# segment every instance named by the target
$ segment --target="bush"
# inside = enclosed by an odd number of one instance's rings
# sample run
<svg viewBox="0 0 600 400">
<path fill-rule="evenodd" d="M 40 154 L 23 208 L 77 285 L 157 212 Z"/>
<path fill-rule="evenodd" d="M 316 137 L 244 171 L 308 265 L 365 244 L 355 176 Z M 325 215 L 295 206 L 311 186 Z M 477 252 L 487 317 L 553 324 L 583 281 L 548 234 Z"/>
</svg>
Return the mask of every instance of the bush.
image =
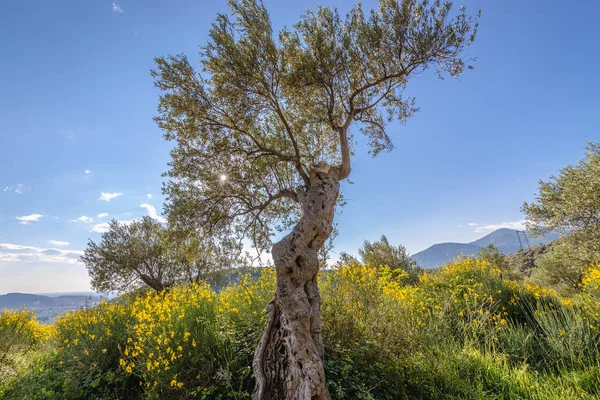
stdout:
<svg viewBox="0 0 600 400">
<path fill-rule="evenodd" d="M 35 317 L 34 313 L 28 310 L 13 311 L 4 309 L 0 315 L 0 383 L 17 373 L 19 369 L 27 365 L 27 355 L 46 341 L 50 334 L 51 327 L 39 324 Z"/>
</svg>

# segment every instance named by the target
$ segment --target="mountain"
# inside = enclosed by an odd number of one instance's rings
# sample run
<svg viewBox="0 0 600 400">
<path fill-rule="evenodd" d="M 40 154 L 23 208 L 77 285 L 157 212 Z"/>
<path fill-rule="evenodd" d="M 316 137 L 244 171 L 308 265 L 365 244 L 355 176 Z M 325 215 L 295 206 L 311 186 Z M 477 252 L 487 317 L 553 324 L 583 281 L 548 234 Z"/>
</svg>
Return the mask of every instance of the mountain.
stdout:
<svg viewBox="0 0 600 400">
<path fill-rule="evenodd" d="M 436 244 L 410 257 L 412 259 L 416 261 L 418 265 L 424 268 L 434 268 L 443 264 L 461 254 L 468 256 L 476 254 L 479 251 L 480 247 L 472 244 L 450 243 L 439 243 L 441 244 Z"/>
<path fill-rule="evenodd" d="M 30 309 L 35 312 L 39 320 L 43 322 L 50 321 L 62 312 L 95 305 L 100 301 L 100 297 L 96 296 L 75 295 L 70 295 L 66 294 L 52 297 L 48 295 L 27 294 L 23 293 L 9 293 L 4 295 L 0 295 L 0 314 L 2 309 L 18 309 L 23 308 Z"/>
<path fill-rule="evenodd" d="M 525 249 L 550 242 L 558 238 L 559 235 L 552 233 L 543 238 L 535 238 L 520 231 L 504 228 L 495 231 L 477 240 L 470 243 L 444 243 L 436 244 L 422 251 L 415 254 L 411 257 L 423 268 L 434 268 L 443 265 L 461 255 L 467 256 L 476 254 L 480 248 L 493 244 L 504 254 L 512 254 L 523 248 Z"/>
<path fill-rule="evenodd" d="M 472 244 L 480 247 L 484 247 L 492 244 L 498 248 L 503 254 L 512 254 L 521 249 L 524 249 L 536 246 L 550 242 L 558 238 L 559 234 L 551 233 L 543 238 L 534 237 L 527 235 L 522 231 L 503 228 L 492 232 L 478 240 L 471 243 Z"/>
</svg>

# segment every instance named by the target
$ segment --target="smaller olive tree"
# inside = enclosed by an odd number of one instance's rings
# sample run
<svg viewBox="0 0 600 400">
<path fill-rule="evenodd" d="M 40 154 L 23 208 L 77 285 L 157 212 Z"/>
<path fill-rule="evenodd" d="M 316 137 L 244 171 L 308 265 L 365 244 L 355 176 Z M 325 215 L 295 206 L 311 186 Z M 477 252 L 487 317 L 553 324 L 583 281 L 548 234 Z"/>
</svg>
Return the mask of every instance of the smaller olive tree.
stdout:
<svg viewBox="0 0 600 400">
<path fill-rule="evenodd" d="M 362 247 L 358 250 L 360 259 L 363 264 L 368 264 L 372 266 L 387 266 L 393 269 L 400 269 L 408 273 L 407 283 L 413 284 L 419 282 L 419 276 L 423 273 L 423 268 L 419 267 L 416 261 L 410 258 L 404 246 L 400 245 L 396 246 L 391 245 L 387 237 L 383 234 L 378 241 L 372 242 L 365 240 Z M 360 262 L 356 258 L 343 252 L 340 255 L 340 261 L 342 265 L 346 265 Z"/>
<path fill-rule="evenodd" d="M 157 291 L 163 291 L 177 282 L 196 282 L 206 279 L 222 269 L 236 267 L 240 261 L 240 245 L 232 242 L 218 242 L 214 239 L 208 239 L 186 230 L 185 237 L 182 232 L 175 232 L 151 217 L 146 216 L 141 219 L 128 223 L 120 223 L 115 220 L 110 222 L 108 231 L 102 234 L 100 242 L 90 240 L 81 259 L 85 264 L 92 279 L 92 286 L 95 290 L 103 292 L 112 291 L 124 291 L 145 285 Z"/>
<path fill-rule="evenodd" d="M 540 181 L 538 193 L 534 203 L 524 203 L 522 210 L 529 219 L 528 229 L 535 234 L 542 235 L 553 230 L 566 234 L 557 240 L 549 251 L 540 256 L 536 263 L 540 269 L 535 273 L 535 277 L 544 283 L 571 288 L 577 287 L 581 281 L 584 269 L 594 263 L 600 263 L 600 191 L 600 144 L 590 142 L 587 146 L 585 157 L 576 165 L 570 165 L 560 170 L 558 176 L 551 176 L 547 182 Z"/>
<path fill-rule="evenodd" d="M 523 274 L 520 269 L 510 264 L 507 256 L 500 251 L 494 244 L 488 244 L 487 246 L 480 248 L 476 256 L 477 259 L 483 260 L 489 262 L 494 267 L 500 270 L 503 278 L 514 280 L 523 280 Z M 514 255 L 513 260 L 518 259 Z M 522 249 L 520 253 L 524 253 Z"/>
</svg>

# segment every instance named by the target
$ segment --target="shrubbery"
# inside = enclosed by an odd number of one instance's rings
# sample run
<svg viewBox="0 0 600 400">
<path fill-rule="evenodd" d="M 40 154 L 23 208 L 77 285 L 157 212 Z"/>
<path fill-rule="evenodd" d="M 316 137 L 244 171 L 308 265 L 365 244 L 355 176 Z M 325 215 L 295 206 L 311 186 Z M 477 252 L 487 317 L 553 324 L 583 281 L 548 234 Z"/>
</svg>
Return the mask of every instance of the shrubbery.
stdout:
<svg viewBox="0 0 600 400">
<path fill-rule="evenodd" d="M 595 295 L 600 279 L 596 268 L 590 269 L 584 280 L 585 291 L 576 297 L 562 298 L 547 289 L 506 279 L 501 271 L 485 261 L 467 259 L 448 265 L 437 272 L 424 274 L 417 285 L 406 285 L 407 274 L 401 270 L 354 265 L 321 274 L 322 313 L 326 351 L 326 372 L 332 396 L 337 399 L 417 399 L 446 398 L 493 399 L 520 398 L 543 399 L 595 398 L 600 395 L 600 336 L 598 332 L 600 306 Z M 252 355 L 265 323 L 264 309 L 274 290 L 275 276 L 273 269 L 265 269 L 258 277 L 242 276 L 238 282 L 217 293 L 205 284 L 181 286 L 160 294 L 149 292 L 121 297 L 116 301 L 65 315 L 52 326 L 53 333 L 48 346 L 29 366 L 0 389 L 4 399 L 249 399 L 253 385 L 251 367 Z M 5 320 L 31 317 L 25 312 L 6 314 Z M 39 349 L 40 340 L 31 343 Z M 4 324 L 0 336 L 8 329 Z"/>
<path fill-rule="evenodd" d="M 28 360 L 27 356 L 34 350 L 47 340 L 51 333 L 52 327 L 39 324 L 32 312 L 27 310 L 19 311 L 4 310 L 0 315 L 0 383 L 12 376 L 21 367 L 27 364 Z"/>
</svg>

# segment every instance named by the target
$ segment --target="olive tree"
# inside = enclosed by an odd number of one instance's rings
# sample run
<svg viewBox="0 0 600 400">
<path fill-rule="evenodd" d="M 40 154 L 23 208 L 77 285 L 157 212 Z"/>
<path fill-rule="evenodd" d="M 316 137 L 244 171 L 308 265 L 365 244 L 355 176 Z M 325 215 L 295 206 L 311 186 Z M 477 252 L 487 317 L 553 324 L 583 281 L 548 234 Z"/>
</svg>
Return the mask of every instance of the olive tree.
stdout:
<svg viewBox="0 0 600 400">
<path fill-rule="evenodd" d="M 102 234 L 99 242 L 89 241 L 81 260 L 85 264 L 92 279 L 92 287 L 100 292 L 115 291 L 120 292 L 145 285 L 159 292 L 165 290 L 177 282 L 197 282 L 213 276 L 217 271 L 241 265 L 240 246 L 228 240 L 220 241 L 212 237 L 207 237 L 187 231 L 183 234 L 179 231 L 175 231 L 146 215 L 141 219 L 126 223 L 114 220 L 109 223 L 109 229 Z"/>
<path fill-rule="evenodd" d="M 576 165 L 570 165 L 560 170 L 558 176 L 551 176 L 549 181 L 539 181 L 539 191 L 533 203 L 524 203 L 522 210 L 528 217 L 528 229 L 535 234 L 542 235 L 552 231 L 563 232 L 564 236 L 556 240 L 551 248 L 536 261 L 541 270 L 536 271 L 536 277 L 547 283 L 572 288 L 580 285 L 584 270 L 592 264 L 600 262 L 600 194 L 600 144 L 589 142 L 586 148 L 585 157 Z"/>
<path fill-rule="evenodd" d="M 387 237 L 383 234 L 378 241 L 371 242 L 365 239 L 362 246 L 358 251 L 360 259 L 345 252 L 341 252 L 336 266 L 341 267 L 361 263 L 377 267 L 381 266 L 385 266 L 389 267 L 393 270 L 400 269 L 408 273 L 405 283 L 414 284 L 418 282 L 420 276 L 424 270 L 418 266 L 417 262 L 410 258 L 404 246 L 400 245 L 396 246 L 391 245 Z"/>
<path fill-rule="evenodd" d="M 387 266 L 393 269 L 401 269 L 409 274 L 405 282 L 412 284 L 419 282 L 419 276 L 423 273 L 423 269 L 419 267 L 416 261 L 410 258 L 404 246 L 400 245 L 396 246 L 391 245 L 385 235 L 382 235 L 379 241 L 371 242 L 365 240 L 361 249 L 358 251 L 363 263 L 375 266 Z"/>
<path fill-rule="evenodd" d="M 157 291 L 162 291 L 173 283 L 175 279 L 169 264 L 163 244 L 166 231 L 162 224 L 146 215 L 143 219 L 128 223 L 124 223 L 113 220 L 109 223 L 109 229 L 101 235 L 101 240 L 97 243 L 92 240 L 89 241 L 81 260 L 86 266 L 91 279 L 92 287 L 96 290 L 104 292 L 111 291 L 125 291 L 131 288 L 145 285 Z"/>
<path fill-rule="evenodd" d="M 317 274 L 319 270 L 318 252 L 330 235 L 340 192 L 340 183 L 350 176 L 353 136 L 358 132 L 365 136 L 374 156 L 394 148 L 385 126 L 394 120 L 405 122 L 416 110 L 413 99 L 403 95 L 410 78 L 430 68 L 441 75 L 459 76 L 471 60 L 464 58 L 464 51 L 475 38 L 477 18 L 440 1 L 380 0 L 378 9 L 366 14 L 358 4 L 343 18 L 337 10 L 325 7 L 306 12 L 293 27 L 274 34 L 268 10 L 257 0 L 230 0 L 230 15 L 219 14 L 211 28 L 208 43 L 200 48 L 200 68 L 194 68 L 185 55 L 158 57 L 153 72 L 156 86 L 163 92 L 156 121 L 168 140 L 174 143 L 164 191 L 168 198 L 166 209 L 171 222 L 211 232 L 249 238 L 258 250 L 270 250 L 278 276 L 274 298 L 267 306 L 268 321 L 255 353 L 253 369 L 256 380 L 254 399 L 329 399 L 323 367 L 322 328 Z M 289 232 L 272 245 L 275 232 Z"/>
</svg>

